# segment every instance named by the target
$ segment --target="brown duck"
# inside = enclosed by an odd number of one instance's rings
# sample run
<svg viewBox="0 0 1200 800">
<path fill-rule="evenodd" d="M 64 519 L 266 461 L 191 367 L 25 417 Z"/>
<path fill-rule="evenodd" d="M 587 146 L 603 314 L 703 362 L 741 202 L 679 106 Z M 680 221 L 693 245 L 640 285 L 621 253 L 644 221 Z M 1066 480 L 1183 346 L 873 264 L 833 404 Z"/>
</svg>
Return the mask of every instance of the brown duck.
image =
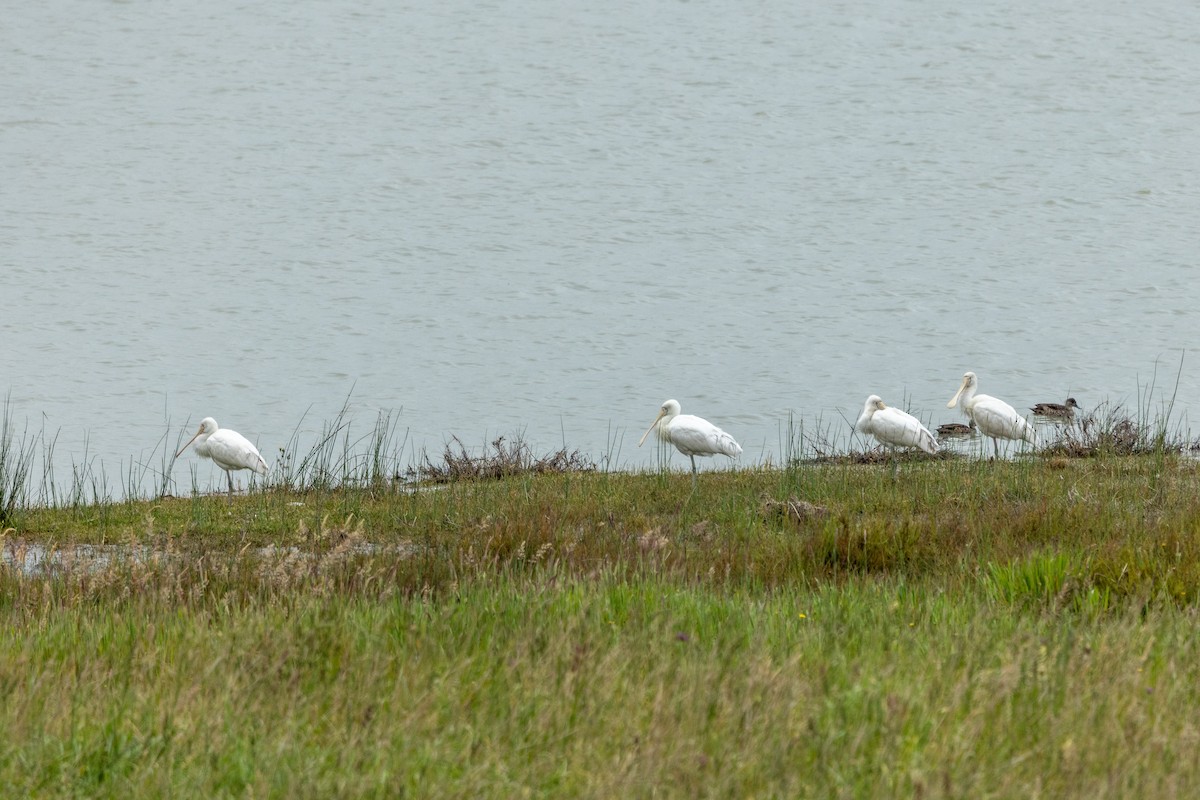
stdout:
<svg viewBox="0 0 1200 800">
<path fill-rule="evenodd" d="M 1038 403 L 1031 409 L 1035 415 L 1051 418 L 1070 420 L 1074 418 L 1075 410 L 1081 408 L 1074 398 L 1067 398 L 1064 404 L 1050 403 Z"/>
<path fill-rule="evenodd" d="M 937 434 L 939 438 L 944 437 L 964 437 L 969 436 L 974 433 L 975 423 L 972 421 L 967 424 L 957 423 L 947 423 L 940 425 L 937 429 Z"/>
</svg>

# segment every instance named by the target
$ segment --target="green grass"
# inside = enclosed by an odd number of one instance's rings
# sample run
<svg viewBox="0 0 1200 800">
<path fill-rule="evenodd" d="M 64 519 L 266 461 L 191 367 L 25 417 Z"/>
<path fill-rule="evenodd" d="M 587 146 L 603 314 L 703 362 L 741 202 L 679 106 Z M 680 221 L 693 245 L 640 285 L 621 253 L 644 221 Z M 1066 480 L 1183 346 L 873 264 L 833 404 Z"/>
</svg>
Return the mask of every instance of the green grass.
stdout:
<svg viewBox="0 0 1200 800">
<path fill-rule="evenodd" d="M 0 796 L 195 797 L 1192 797 L 1200 790 L 1199 742 L 1200 503 L 1194 462 L 1168 455 L 982 463 L 964 460 L 906 463 L 894 482 L 888 466 L 829 465 L 702 474 L 694 495 L 687 473 L 521 475 L 412 492 L 380 481 L 345 488 L 255 492 L 229 502 L 222 496 L 14 509 L 5 524 L 4 548 L 50 545 L 69 557 L 43 575 L 0 568 Z M 81 544 L 99 545 L 115 559 L 99 566 L 68 556 Z M 821 508 L 788 512 L 789 497 Z"/>
</svg>

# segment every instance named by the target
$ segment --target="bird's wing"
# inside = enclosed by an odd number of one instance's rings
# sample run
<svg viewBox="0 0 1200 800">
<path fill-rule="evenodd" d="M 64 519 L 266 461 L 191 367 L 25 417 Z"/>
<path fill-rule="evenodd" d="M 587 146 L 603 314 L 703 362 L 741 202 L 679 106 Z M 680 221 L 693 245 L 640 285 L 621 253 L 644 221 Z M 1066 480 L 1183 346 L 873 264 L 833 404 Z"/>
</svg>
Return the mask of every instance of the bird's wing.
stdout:
<svg viewBox="0 0 1200 800">
<path fill-rule="evenodd" d="M 975 403 L 972 413 L 978 427 L 988 436 L 1012 439 L 1024 439 L 1036 444 L 1036 435 L 1032 426 L 1008 404 L 996 398 L 987 397 Z"/>
<path fill-rule="evenodd" d="M 251 442 L 235 431 L 220 429 L 207 440 L 210 457 L 220 466 L 225 469 L 249 469 L 264 475 L 269 469 L 259 452 Z"/>
<path fill-rule="evenodd" d="M 932 454 L 938 452 L 938 446 L 933 436 L 914 416 L 894 407 L 888 407 L 875 412 L 873 426 L 876 438 L 894 446 L 915 447 Z"/>
<path fill-rule="evenodd" d="M 692 415 L 680 415 L 671 420 L 668 430 L 670 441 L 685 455 L 708 456 L 721 453 L 732 458 L 742 453 L 742 449 L 732 436 L 706 420 Z"/>
</svg>

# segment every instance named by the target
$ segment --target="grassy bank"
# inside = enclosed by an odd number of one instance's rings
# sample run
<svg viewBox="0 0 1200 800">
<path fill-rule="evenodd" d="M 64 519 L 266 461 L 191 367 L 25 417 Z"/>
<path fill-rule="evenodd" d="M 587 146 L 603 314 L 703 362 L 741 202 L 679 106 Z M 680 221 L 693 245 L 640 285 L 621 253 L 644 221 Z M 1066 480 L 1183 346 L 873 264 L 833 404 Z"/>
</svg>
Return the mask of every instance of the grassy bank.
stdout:
<svg viewBox="0 0 1200 800">
<path fill-rule="evenodd" d="M 985 463 L 963 460 L 908 463 L 894 482 L 889 468 L 842 464 L 704 474 L 694 495 L 687 475 L 524 474 L 415 491 L 381 482 L 328 491 L 267 490 L 227 502 L 223 496 L 19 510 L 3 535 L 10 560 L 35 547 L 58 549 L 42 571 L 0 570 L 0 792 L 5 796 L 627 796 L 1064 797 L 1193 796 L 1200 787 L 1196 608 L 1200 595 L 1200 503 L 1194 462 L 1162 455 Z"/>
</svg>

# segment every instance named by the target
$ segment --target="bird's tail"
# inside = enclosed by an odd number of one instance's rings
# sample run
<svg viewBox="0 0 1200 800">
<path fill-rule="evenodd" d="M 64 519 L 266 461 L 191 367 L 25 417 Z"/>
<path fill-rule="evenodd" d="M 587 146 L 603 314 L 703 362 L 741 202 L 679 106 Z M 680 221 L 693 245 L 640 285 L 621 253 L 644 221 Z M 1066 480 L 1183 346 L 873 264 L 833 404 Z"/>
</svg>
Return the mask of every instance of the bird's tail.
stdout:
<svg viewBox="0 0 1200 800">
<path fill-rule="evenodd" d="M 934 436 L 927 430 L 922 430 L 918 442 L 918 446 L 927 453 L 934 455 L 938 453 L 940 448 Z"/>
<path fill-rule="evenodd" d="M 721 438 L 720 442 L 721 452 L 731 458 L 735 458 L 743 453 L 743 448 L 728 434 L 724 434 Z"/>
</svg>

